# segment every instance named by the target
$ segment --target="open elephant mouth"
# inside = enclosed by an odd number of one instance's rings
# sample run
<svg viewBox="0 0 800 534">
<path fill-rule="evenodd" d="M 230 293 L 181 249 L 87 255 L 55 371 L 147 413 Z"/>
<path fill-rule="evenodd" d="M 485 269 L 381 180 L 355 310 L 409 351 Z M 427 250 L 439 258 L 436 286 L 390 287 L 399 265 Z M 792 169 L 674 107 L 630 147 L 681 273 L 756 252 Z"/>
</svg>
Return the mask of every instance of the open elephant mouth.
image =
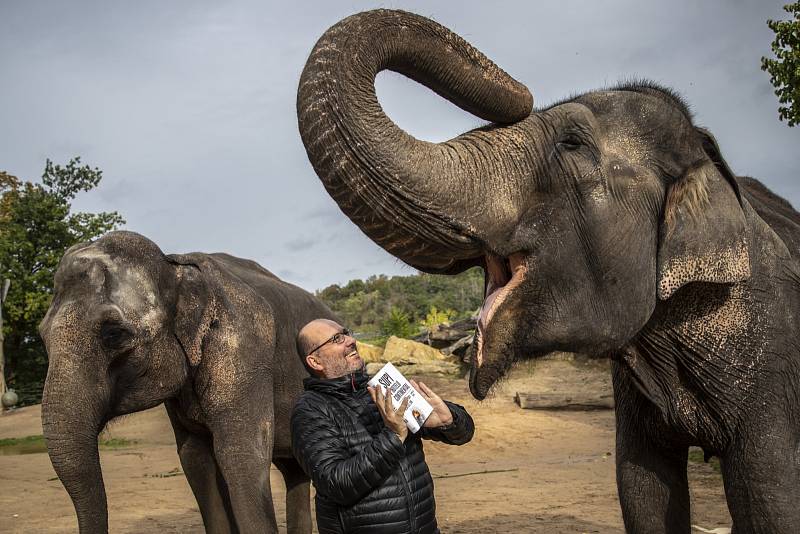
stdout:
<svg viewBox="0 0 800 534">
<path fill-rule="evenodd" d="M 488 252 L 485 256 L 485 292 L 484 301 L 480 311 L 477 326 L 476 349 L 471 371 L 470 388 L 475 397 L 481 399 L 485 397 L 490 387 L 502 374 L 509 364 L 499 355 L 487 353 L 491 348 L 487 346 L 487 341 L 491 339 L 493 325 L 492 321 L 514 290 L 524 281 L 527 270 L 524 253 L 517 252 L 505 257 Z"/>
</svg>

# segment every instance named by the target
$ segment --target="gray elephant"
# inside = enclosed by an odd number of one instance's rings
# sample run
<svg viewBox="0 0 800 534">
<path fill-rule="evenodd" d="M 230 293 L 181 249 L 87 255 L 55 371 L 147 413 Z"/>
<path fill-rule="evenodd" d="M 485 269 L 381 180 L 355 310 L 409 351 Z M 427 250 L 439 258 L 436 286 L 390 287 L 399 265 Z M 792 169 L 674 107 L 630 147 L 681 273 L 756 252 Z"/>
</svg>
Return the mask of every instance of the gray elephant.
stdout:
<svg viewBox="0 0 800 534">
<path fill-rule="evenodd" d="M 602 354 L 612 358 L 617 420 L 617 482 L 626 530 L 637 533 L 690 533 L 690 504 L 686 468 L 688 447 L 698 446 L 721 459 L 727 501 L 736 533 L 794 531 L 800 523 L 800 349 L 797 339 L 800 303 L 800 215 L 756 180 L 734 176 L 710 133 L 694 125 L 686 104 L 671 91 L 644 81 L 575 96 L 544 109 L 533 110 L 531 93 L 470 45 L 440 25 L 414 14 L 380 10 L 353 15 L 327 30 L 313 49 L 300 81 L 297 106 L 300 132 L 313 167 L 344 213 L 385 250 L 424 272 L 452 274 L 479 264 L 486 272 L 486 299 L 481 311 L 470 380 L 472 395 L 481 400 L 516 359 L 536 357 L 557 350 Z M 419 141 L 397 127 L 383 112 L 374 90 L 375 75 L 387 68 L 417 80 L 464 109 L 493 122 L 440 144 Z"/>
<path fill-rule="evenodd" d="M 271 461 L 281 471 L 287 485 L 287 524 L 289 533 L 311 533 L 310 482 L 292 456 L 290 443 L 289 416 L 306 372 L 296 352 L 295 335 L 304 324 L 317 317 L 334 317 L 326 306 L 308 293 L 277 278 L 254 262 L 223 254 L 164 255 L 156 244 L 135 232 L 111 232 L 94 242 L 77 245 L 67 251 L 57 270 L 52 304 L 40 327 L 50 360 L 42 406 L 44 436 L 52 464 L 74 503 L 81 533 L 107 532 L 107 500 L 98 455 L 98 434 L 111 419 L 165 403 L 173 428 L 181 464 L 198 503 L 207 533 L 278 532 L 271 498 L 269 470 Z"/>
</svg>

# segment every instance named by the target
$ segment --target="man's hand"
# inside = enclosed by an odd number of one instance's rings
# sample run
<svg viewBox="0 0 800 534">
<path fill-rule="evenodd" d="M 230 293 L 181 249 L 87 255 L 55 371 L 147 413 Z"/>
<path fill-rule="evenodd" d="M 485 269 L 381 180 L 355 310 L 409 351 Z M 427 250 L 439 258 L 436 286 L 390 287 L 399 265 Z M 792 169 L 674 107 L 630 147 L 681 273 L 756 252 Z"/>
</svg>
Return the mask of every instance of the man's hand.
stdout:
<svg viewBox="0 0 800 534">
<path fill-rule="evenodd" d="M 409 380 L 411 384 L 424 399 L 432 406 L 433 410 L 430 415 L 426 420 L 423 426 L 426 428 L 435 428 L 450 425 L 453 421 L 452 413 L 444 401 L 428 387 L 422 382 L 418 383 L 413 380 Z"/>
<path fill-rule="evenodd" d="M 408 429 L 404 421 L 403 416 L 408 406 L 409 396 L 406 396 L 396 411 L 393 407 L 391 394 L 384 395 L 383 388 L 379 387 L 375 388 L 369 386 L 368 390 L 382 417 L 386 426 L 395 433 L 396 433 L 403 443 L 408 434 Z"/>
</svg>

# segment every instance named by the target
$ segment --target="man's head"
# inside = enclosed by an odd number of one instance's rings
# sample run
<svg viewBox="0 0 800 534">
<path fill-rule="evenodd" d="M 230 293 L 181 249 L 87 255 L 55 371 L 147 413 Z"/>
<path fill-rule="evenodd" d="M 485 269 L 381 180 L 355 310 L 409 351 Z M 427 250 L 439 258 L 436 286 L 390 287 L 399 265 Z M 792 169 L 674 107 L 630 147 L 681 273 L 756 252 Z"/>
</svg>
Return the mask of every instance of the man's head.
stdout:
<svg viewBox="0 0 800 534">
<path fill-rule="evenodd" d="M 340 325 L 333 321 L 325 319 L 317 319 L 306 324 L 299 332 L 297 338 L 297 348 L 307 369 L 315 376 L 328 379 L 340 377 L 359 370 L 363 367 L 364 363 L 357 351 L 355 339 Z"/>
</svg>

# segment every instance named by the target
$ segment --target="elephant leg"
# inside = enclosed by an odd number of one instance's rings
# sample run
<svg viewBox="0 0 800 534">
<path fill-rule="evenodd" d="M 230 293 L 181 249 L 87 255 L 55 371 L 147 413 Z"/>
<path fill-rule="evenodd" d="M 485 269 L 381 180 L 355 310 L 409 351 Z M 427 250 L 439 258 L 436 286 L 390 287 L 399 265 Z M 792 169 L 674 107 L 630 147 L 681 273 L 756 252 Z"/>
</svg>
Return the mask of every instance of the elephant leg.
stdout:
<svg viewBox="0 0 800 534">
<path fill-rule="evenodd" d="M 310 499 L 310 480 L 294 458 L 274 458 L 273 462 L 283 476 L 286 487 L 286 500 L 287 534 L 310 534 L 312 530 Z"/>
<path fill-rule="evenodd" d="M 671 447 L 654 438 L 651 430 L 663 424 L 656 407 L 640 394 L 631 383 L 615 372 L 614 383 L 616 407 L 615 411 L 617 432 L 616 439 L 616 466 L 618 491 L 626 532 L 630 534 L 689 534 L 691 530 L 690 523 L 690 500 L 687 475 L 688 446 Z"/>
<path fill-rule="evenodd" d="M 234 534 L 238 532 L 234 521 L 225 483 L 217 467 L 209 437 L 188 432 L 182 425 L 176 416 L 175 409 L 168 401 L 166 407 L 173 427 L 179 456 L 183 470 L 198 503 L 206 532 L 210 534 Z"/>
<path fill-rule="evenodd" d="M 235 425 L 229 425 L 214 431 L 214 455 L 227 486 L 234 517 L 240 533 L 278 533 L 274 511 L 270 481 L 270 470 L 273 445 L 273 423 L 268 421 L 250 421 L 245 418 L 237 420 L 236 414 L 228 414 L 226 421 L 238 421 Z"/>
<path fill-rule="evenodd" d="M 690 534 L 690 502 L 686 469 L 688 447 L 677 451 L 660 449 L 648 441 L 627 437 L 617 440 L 617 484 L 624 523 L 628 534 Z"/>
<path fill-rule="evenodd" d="M 727 503 L 733 522 L 734 534 L 750 534 L 796 532 L 800 521 L 800 483 L 800 465 L 798 461 L 796 445 L 781 432 L 779 424 L 771 431 L 758 432 L 757 440 L 741 439 L 722 456 L 721 465 Z M 764 417 L 770 422 L 775 418 Z"/>
</svg>

